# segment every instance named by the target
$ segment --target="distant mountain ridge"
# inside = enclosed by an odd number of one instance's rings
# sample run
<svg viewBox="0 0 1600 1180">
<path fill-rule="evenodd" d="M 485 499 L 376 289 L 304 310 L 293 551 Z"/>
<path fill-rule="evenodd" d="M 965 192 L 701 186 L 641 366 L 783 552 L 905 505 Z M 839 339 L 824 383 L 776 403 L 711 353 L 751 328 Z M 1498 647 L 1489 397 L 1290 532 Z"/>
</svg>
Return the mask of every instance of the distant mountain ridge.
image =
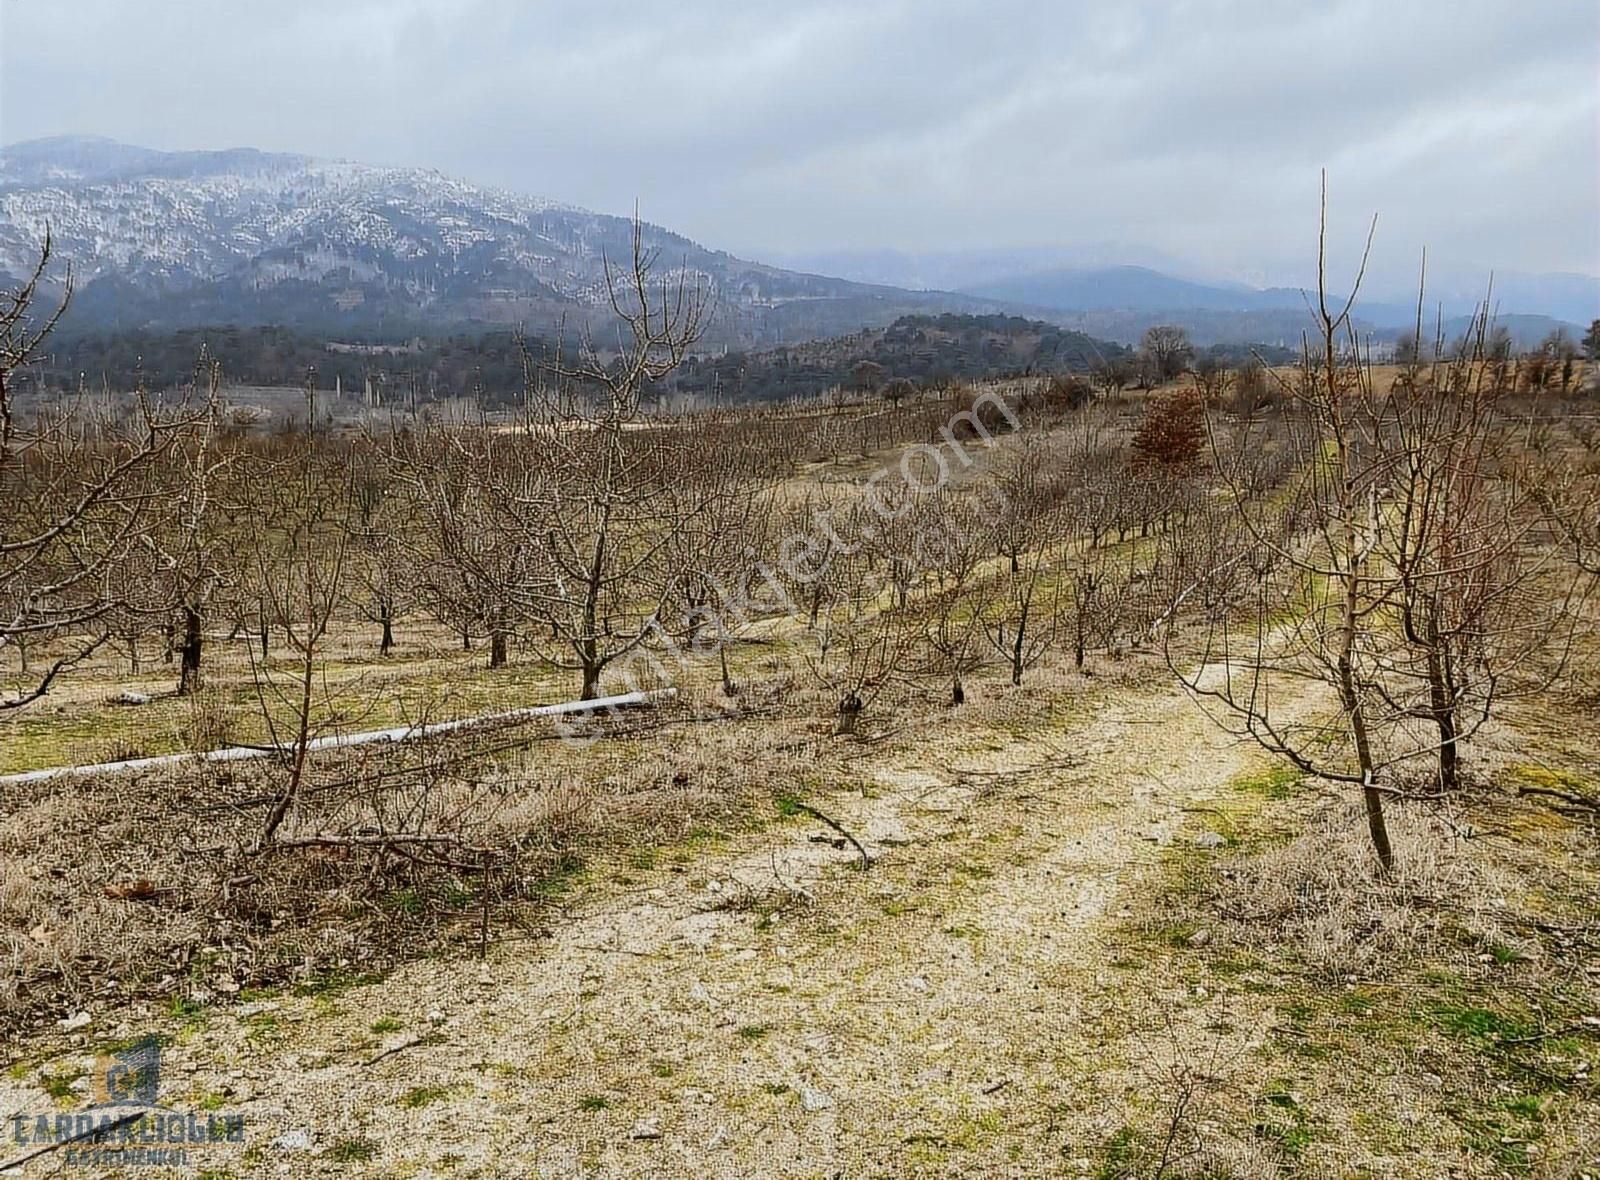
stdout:
<svg viewBox="0 0 1600 1180">
<path fill-rule="evenodd" d="M 539 198 L 478 186 L 423 169 L 382 167 L 242 148 L 221 151 L 165 152 L 89 137 L 58 137 L 0 149 L 0 273 L 21 274 L 32 266 L 48 225 L 60 259 L 73 263 L 79 287 L 67 329 L 183 328 L 207 323 L 278 324 L 325 331 L 393 333 L 448 326 L 528 324 L 535 331 L 608 313 L 603 260 L 631 254 L 631 221 Z M 713 292 L 713 340 L 749 345 L 781 343 L 884 325 L 913 312 L 994 310 L 979 296 L 912 292 L 793 272 L 736 258 L 656 226 L 646 226 L 646 240 L 665 268 L 683 268 Z"/>
<path fill-rule="evenodd" d="M 1093 269 L 1057 268 L 961 288 L 970 295 L 1064 311 L 1232 311 L 1237 312 L 1306 311 L 1309 292 L 1294 287 L 1253 288 L 1237 284 L 1210 284 L 1176 278 L 1145 267 L 1125 266 Z M 1519 318 L 1531 316 L 1583 325 L 1600 315 L 1600 280 L 1579 275 L 1513 276 L 1502 277 L 1478 291 L 1433 291 L 1425 297 L 1423 315 L 1426 324 L 1442 305 L 1447 318 L 1468 313 L 1488 295 L 1499 312 Z M 1361 298 L 1356 307 L 1363 319 L 1377 327 L 1403 329 L 1413 326 L 1418 310 L 1414 302 Z"/>
<path fill-rule="evenodd" d="M 1029 308 L 1034 315 L 1048 314 L 1062 324 L 1108 340 L 1131 343 L 1153 323 L 1173 323 L 1187 328 L 1198 344 L 1253 342 L 1293 347 L 1310 324 L 1310 292 L 1290 287 L 1254 288 L 1238 284 L 1215 284 L 1177 278 L 1145 267 L 1125 266 L 1093 269 L 1059 268 L 1032 272 L 962 288 L 965 293 Z M 1530 347 L 1556 330 L 1578 339 L 1591 319 L 1600 318 L 1600 280 L 1578 275 L 1509 276 L 1480 291 L 1430 292 L 1421 310 L 1425 337 L 1441 330 L 1448 340 L 1466 330 L 1470 314 L 1489 296 L 1497 325 L 1505 327 L 1519 347 Z M 1363 298 L 1358 299 L 1353 316 L 1358 330 L 1386 340 L 1415 329 L 1417 303 Z M 1522 308 L 1555 305 L 1560 315 L 1530 313 Z"/>
<path fill-rule="evenodd" d="M 984 297 L 1069 311 L 1110 310 L 1202 310 L 1255 311 L 1305 305 L 1300 292 L 1283 289 L 1258 290 L 1242 286 L 1218 286 L 1177 278 L 1146 267 L 1122 266 L 1090 269 L 1063 268 L 1030 273 L 964 288 L 969 293 Z"/>
<path fill-rule="evenodd" d="M 467 183 L 428 169 L 385 167 L 249 149 L 167 152 L 94 137 L 68 136 L 0 148 L 0 278 L 30 270 L 48 224 L 60 259 L 73 263 L 79 288 L 64 331 L 171 330 L 208 325 L 279 326 L 341 338 L 389 338 L 523 326 L 537 335 L 609 318 L 602 259 L 628 256 L 632 222 L 549 200 Z M 1197 344 L 1296 344 L 1309 321 L 1303 292 L 1178 276 L 1151 266 L 1064 265 L 1105 258 L 1114 251 L 1168 265 L 1150 251 L 1126 246 L 801 256 L 821 264 L 831 258 L 857 278 L 837 278 L 748 261 L 653 225 L 644 231 L 663 268 L 683 267 L 713 293 L 709 347 L 769 348 L 887 326 L 905 314 L 1020 314 L 1128 345 L 1154 323 L 1174 323 L 1189 329 Z M 1495 304 L 1521 344 L 1558 328 L 1577 333 L 1600 313 L 1600 280 L 1581 275 L 1507 275 L 1497 279 Z M 1415 303 L 1363 299 L 1356 310 L 1363 330 L 1390 337 L 1414 325 Z M 1429 299 L 1425 322 L 1442 310 L 1448 330 L 1483 294 L 1461 289 Z M 860 279 L 869 276 L 959 289 L 917 289 Z"/>
</svg>

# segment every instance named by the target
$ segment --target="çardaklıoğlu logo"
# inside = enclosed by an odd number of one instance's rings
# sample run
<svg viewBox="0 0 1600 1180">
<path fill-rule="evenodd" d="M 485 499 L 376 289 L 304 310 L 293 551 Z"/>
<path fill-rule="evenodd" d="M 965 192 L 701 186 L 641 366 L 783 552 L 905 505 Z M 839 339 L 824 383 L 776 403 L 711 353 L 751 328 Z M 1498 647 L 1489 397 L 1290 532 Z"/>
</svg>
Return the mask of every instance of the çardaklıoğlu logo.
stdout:
<svg viewBox="0 0 1600 1180">
<path fill-rule="evenodd" d="M 47 1153 L 60 1152 L 67 1166 L 184 1168 L 194 1166 L 190 1152 L 201 1145 L 244 1142 L 245 1115 L 214 1112 L 184 1112 L 158 1104 L 162 1043 L 157 1037 L 146 1037 L 98 1056 L 91 1080 L 89 1106 L 78 1111 L 24 1112 L 7 1117 L 4 1136 L 17 1155 L 0 1161 L 0 1173 Z"/>
</svg>

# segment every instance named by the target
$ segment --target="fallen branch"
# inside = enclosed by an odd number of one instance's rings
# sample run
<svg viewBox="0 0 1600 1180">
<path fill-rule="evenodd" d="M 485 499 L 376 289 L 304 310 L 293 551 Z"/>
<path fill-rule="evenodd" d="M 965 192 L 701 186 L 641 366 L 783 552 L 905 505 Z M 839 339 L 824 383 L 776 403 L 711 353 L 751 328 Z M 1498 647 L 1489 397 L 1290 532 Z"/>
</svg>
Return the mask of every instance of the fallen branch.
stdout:
<svg viewBox="0 0 1600 1180">
<path fill-rule="evenodd" d="M 442 1035 L 436 1031 L 430 1031 L 382 1051 L 361 1063 L 363 1068 L 371 1066 L 389 1057 L 413 1048 L 430 1046 L 442 1043 L 444 1039 Z"/>
<path fill-rule="evenodd" d="M 1600 813 L 1600 801 L 1584 796 L 1551 788 L 1532 786 L 1526 786 L 1518 788 L 1518 797 L 1537 796 L 1553 798 L 1581 811 Z"/>
<path fill-rule="evenodd" d="M 396 852 L 418 862 L 465 871 L 483 871 L 502 855 L 501 851 L 490 847 L 468 844 L 458 838 L 441 834 L 413 833 L 371 833 L 353 834 L 319 833 L 308 836 L 281 838 L 275 836 L 251 850 L 252 856 L 284 850 L 315 848 L 372 848 Z M 428 858 L 417 857 L 407 850 L 420 847 L 451 849 L 476 856 L 475 862 L 437 856 Z"/>
<path fill-rule="evenodd" d="M 836 832 L 855 848 L 861 858 L 861 871 L 867 871 L 870 863 L 868 853 L 862 844 L 848 831 L 836 821 L 811 805 L 801 802 L 794 802 L 795 808 L 808 814 L 821 821 Z"/>
</svg>

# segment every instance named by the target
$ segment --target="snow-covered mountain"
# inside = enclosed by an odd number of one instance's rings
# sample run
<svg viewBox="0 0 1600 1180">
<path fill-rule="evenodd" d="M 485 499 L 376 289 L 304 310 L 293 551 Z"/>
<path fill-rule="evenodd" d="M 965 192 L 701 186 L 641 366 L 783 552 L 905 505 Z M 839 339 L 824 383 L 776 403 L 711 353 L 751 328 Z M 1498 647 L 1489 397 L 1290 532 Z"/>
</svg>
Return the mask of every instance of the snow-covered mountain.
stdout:
<svg viewBox="0 0 1600 1180">
<path fill-rule="evenodd" d="M 188 326 L 209 323 L 284 323 L 322 329 L 520 322 L 538 330 L 565 316 L 599 314 L 607 307 L 603 258 L 626 259 L 631 252 L 631 222 L 546 200 L 469 184 L 430 170 L 382 167 L 246 149 L 168 153 L 89 137 L 61 137 L 0 148 L 0 273 L 18 275 L 33 264 L 48 226 L 58 257 L 72 263 L 78 288 L 69 324 L 79 328 Z M 905 312 L 992 307 L 978 298 L 911 292 L 798 273 L 744 261 L 651 225 L 646 234 L 663 267 L 685 267 L 714 292 L 716 336 L 741 344 L 800 339 L 884 324 Z"/>
</svg>

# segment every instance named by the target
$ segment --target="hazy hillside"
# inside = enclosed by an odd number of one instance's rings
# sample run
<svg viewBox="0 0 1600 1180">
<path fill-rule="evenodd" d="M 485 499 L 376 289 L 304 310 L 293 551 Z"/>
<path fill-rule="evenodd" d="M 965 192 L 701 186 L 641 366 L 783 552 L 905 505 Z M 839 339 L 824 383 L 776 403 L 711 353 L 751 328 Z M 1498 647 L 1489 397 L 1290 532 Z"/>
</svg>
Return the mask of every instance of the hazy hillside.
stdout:
<svg viewBox="0 0 1600 1180">
<path fill-rule="evenodd" d="M 877 365 L 880 383 L 902 377 L 926 386 L 1027 373 L 1087 372 L 1099 361 L 1124 354 L 1125 348 L 1049 323 L 1002 315 L 979 316 L 948 314 L 937 316 L 908 316 L 883 329 L 752 354 L 731 353 L 720 357 L 691 358 L 673 379 L 675 389 L 733 400 L 768 400 L 815 395 L 833 387 L 852 385 L 855 366 L 864 361 Z"/>
<path fill-rule="evenodd" d="M 1298 304 L 1298 293 L 1209 285 L 1172 277 L 1149 268 L 1130 266 L 1092 269 L 1054 269 L 1019 275 L 970 287 L 969 292 L 987 297 L 1072 311 L 1104 309 L 1143 310 L 1254 310 L 1287 307 L 1286 296 L 1293 294 Z"/>
<path fill-rule="evenodd" d="M 909 288 L 960 291 L 1058 311 L 1119 310 L 1166 311 L 1207 309 L 1221 311 L 1280 310 L 1299 311 L 1303 306 L 1300 287 L 1292 283 L 1263 288 L 1211 276 L 1187 262 L 1138 243 L 1119 242 L 1021 248 L 905 251 L 893 249 L 793 252 L 774 257 L 785 265 L 864 282 Z M 1471 313 L 1488 293 L 1502 317 L 1540 317 L 1555 322 L 1586 325 L 1600 315 L 1600 277 L 1566 272 L 1468 271 L 1429 274 L 1428 305 L 1451 317 Z M 1415 320 L 1416 293 L 1410 283 L 1367 282 L 1361 301 L 1368 321 L 1379 327 L 1405 328 Z"/>
<path fill-rule="evenodd" d="M 1091 269 L 1058 268 L 1027 273 L 967 287 L 967 293 L 1051 312 L 1062 322 L 1098 337 L 1132 343 L 1153 323 L 1174 323 L 1186 327 L 1198 344 L 1249 342 L 1293 346 L 1308 325 L 1306 293 L 1297 288 L 1279 287 L 1259 289 L 1236 284 L 1209 284 L 1178 278 L 1144 267 L 1127 266 Z M 1569 276 L 1526 276 L 1494 285 L 1492 296 L 1500 324 L 1508 329 L 1520 346 L 1530 346 L 1557 329 L 1578 337 L 1590 319 L 1600 315 L 1600 280 Z M 1416 303 L 1364 298 L 1357 303 L 1357 328 L 1386 339 L 1413 327 L 1417 312 Z M 1462 331 L 1466 315 L 1485 297 L 1485 290 L 1433 291 L 1425 310 L 1425 322 L 1433 330 L 1442 311 L 1446 334 Z M 1534 313 L 1527 309 L 1549 304 L 1560 308 L 1569 318 Z"/>
</svg>

